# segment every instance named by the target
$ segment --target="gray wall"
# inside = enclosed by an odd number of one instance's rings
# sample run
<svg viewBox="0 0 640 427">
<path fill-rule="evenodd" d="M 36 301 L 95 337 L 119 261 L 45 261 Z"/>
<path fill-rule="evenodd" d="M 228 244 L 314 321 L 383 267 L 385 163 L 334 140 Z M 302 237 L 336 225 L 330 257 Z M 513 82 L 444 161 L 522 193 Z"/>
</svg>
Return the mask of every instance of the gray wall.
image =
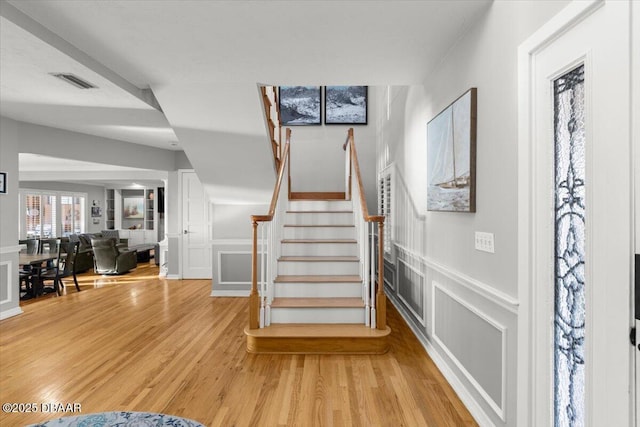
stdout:
<svg viewBox="0 0 640 427">
<path fill-rule="evenodd" d="M 7 173 L 5 184 L 7 188 L 6 194 L 0 194 L 0 319 L 21 313 L 19 306 L 18 259 L 18 230 L 17 226 L 18 222 L 18 156 L 19 152 L 18 123 L 13 120 L 0 116 L 0 171 Z"/>
<path fill-rule="evenodd" d="M 70 183 L 56 182 L 28 181 L 20 181 L 20 190 L 26 189 L 37 190 L 65 191 L 77 193 L 87 193 L 85 219 L 86 217 L 86 232 L 91 233 L 101 232 L 105 227 L 105 188 L 101 186 Z M 102 216 L 98 218 L 100 220 L 99 224 L 93 224 L 93 219 L 91 216 L 91 208 L 93 200 L 97 200 L 101 209 Z"/>
<path fill-rule="evenodd" d="M 268 213 L 269 205 L 264 204 L 231 205 L 227 204 L 213 204 L 211 211 L 212 215 L 210 219 L 213 225 L 213 246 L 212 251 L 213 261 L 212 284 L 212 295 L 218 296 L 233 295 L 248 295 L 251 287 L 252 224 L 250 219 L 251 215 L 263 215 Z"/>
<path fill-rule="evenodd" d="M 423 85 L 383 88 L 378 90 L 378 168 L 395 171 L 393 202 L 395 237 L 404 236 L 401 245 L 397 239 L 386 268 L 388 294 L 426 345 L 440 362 L 441 369 L 452 383 L 459 383 L 463 389 L 457 391 L 482 424 L 516 425 L 517 319 L 518 300 L 517 267 L 517 47 L 531 34 L 566 5 L 567 1 L 541 1 L 537 2 L 494 2 L 485 14 L 478 17 L 463 37 L 458 40 L 441 63 L 426 77 Z M 426 123 L 471 87 L 478 87 L 477 168 L 477 214 L 426 212 Z M 495 254 L 476 251 L 474 245 L 474 231 L 492 232 L 495 236 Z M 390 118 L 386 117 L 387 94 L 390 102 Z M 403 230 L 417 230 L 413 235 Z"/>
</svg>

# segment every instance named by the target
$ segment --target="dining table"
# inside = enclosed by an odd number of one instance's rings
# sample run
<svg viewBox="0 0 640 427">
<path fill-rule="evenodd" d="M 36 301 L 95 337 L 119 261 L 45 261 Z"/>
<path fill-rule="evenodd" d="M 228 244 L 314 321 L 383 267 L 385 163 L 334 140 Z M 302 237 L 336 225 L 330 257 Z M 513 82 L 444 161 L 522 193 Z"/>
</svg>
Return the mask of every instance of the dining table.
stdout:
<svg viewBox="0 0 640 427">
<path fill-rule="evenodd" d="M 19 253 L 19 267 L 30 266 L 32 271 L 31 280 L 31 288 L 27 287 L 27 294 L 20 299 L 29 299 L 43 294 L 44 290 L 43 284 L 40 277 L 42 270 L 47 267 L 44 264 L 56 259 L 58 256 L 58 252 L 45 252 L 38 254 Z"/>
</svg>

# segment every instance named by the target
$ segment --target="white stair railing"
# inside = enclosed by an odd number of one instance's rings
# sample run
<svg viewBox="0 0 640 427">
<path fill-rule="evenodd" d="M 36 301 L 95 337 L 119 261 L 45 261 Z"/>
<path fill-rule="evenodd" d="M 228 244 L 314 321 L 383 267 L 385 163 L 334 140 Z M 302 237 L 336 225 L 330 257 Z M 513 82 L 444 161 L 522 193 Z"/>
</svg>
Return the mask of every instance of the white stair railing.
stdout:
<svg viewBox="0 0 640 427">
<path fill-rule="evenodd" d="M 383 238 L 384 216 L 369 216 L 358 160 L 352 127 L 348 132 L 347 138 L 343 147 L 346 153 L 345 172 L 347 198 L 351 198 L 355 217 L 356 234 L 358 241 L 361 277 L 363 281 L 363 299 L 365 306 L 365 324 L 373 328 L 386 329 L 386 299 L 383 288 L 383 248 L 384 242 Z M 375 234 L 376 223 L 378 227 L 378 275 L 376 279 Z"/>
<path fill-rule="evenodd" d="M 289 185 L 283 185 L 285 171 L 288 171 L 290 141 L 291 129 L 286 129 L 286 141 L 279 167 L 277 179 L 268 215 L 251 215 L 253 231 L 252 260 L 252 287 L 250 295 L 250 310 L 249 329 L 263 328 L 270 325 L 271 315 L 271 303 L 274 297 L 274 280 L 277 275 L 277 261 L 280 255 L 280 247 L 279 243 L 282 237 L 282 225 L 288 203 Z M 260 265 L 260 277 L 258 281 L 258 265 Z M 258 245 L 258 236 L 260 236 L 260 245 Z M 258 292 L 258 283 L 260 287 L 260 292 Z"/>
</svg>

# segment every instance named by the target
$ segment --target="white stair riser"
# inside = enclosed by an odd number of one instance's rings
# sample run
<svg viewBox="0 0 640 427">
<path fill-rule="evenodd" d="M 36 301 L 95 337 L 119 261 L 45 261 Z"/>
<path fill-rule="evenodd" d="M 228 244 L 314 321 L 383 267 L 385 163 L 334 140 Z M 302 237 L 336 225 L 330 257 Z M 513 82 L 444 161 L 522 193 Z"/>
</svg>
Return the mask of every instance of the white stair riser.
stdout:
<svg viewBox="0 0 640 427">
<path fill-rule="evenodd" d="M 363 287 L 362 283 L 275 283 L 275 296 L 285 298 L 310 298 L 355 297 L 362 297 Z"/>
<path fill-rule="evenodd" d="M 313 262 L 309 261 L 278 261 L 278 275 L 355 275 L 359 274 L 359 262 L 355 261 L 317 261 Z"/>
<path fill-rule="evenodd" d="M 294 225 L 353 225 L 354 223 L 353 212 L 306 212 L 302 213 L 298 212 L 287 212 L 284 223 Z"/>
<path fill-rule="evenodd" d="M 358 248 L 356 243 L 281 243 L 281 254 L 284 256 L 358 256 Z"/>
<path fill-rule="evenodd" d="M 271 323 L 336 323 L 363 324 L 365 320 L 365 312 L 364 308 L 293 308 L 271 307 Z"/>
<path fill-rule="evenodd" d="M 312 226 L 310 227 L 284 227 L 284 238 L 287 239 L 355 239 L 355 227 L 351 226 L 347 227 L 318 227 Z"/>
<path fill-rule="evenodd" d="M 289 201 L 289 210 L 303 210 L 307 211 L 312 210 L 352 210 L 352 205 L 351 201 L 339 200 L 319 200 L 315 201 L 309 200 L 302 201 Z"/>
</svg>

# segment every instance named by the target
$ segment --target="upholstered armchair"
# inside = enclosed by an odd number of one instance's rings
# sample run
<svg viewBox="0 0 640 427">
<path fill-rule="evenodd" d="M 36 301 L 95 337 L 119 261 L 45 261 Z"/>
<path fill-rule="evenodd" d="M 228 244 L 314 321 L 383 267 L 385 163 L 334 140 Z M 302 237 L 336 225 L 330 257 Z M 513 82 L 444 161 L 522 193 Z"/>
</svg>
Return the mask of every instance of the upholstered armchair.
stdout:
<svg viewBox="0 0 640 427">
<path fill-rule="evenodd" d="M 119 248 L 116 243 L 116 239 L 110 238 L 92 238 L 91 242 L 93 250 L 94 260 L 94 271 L 99 274 L 122 274 L 127 272 L 132 269 L 136 268 L 137 262 L 136 251 L 130 251 L 123 248 Z"/>
</svg>

